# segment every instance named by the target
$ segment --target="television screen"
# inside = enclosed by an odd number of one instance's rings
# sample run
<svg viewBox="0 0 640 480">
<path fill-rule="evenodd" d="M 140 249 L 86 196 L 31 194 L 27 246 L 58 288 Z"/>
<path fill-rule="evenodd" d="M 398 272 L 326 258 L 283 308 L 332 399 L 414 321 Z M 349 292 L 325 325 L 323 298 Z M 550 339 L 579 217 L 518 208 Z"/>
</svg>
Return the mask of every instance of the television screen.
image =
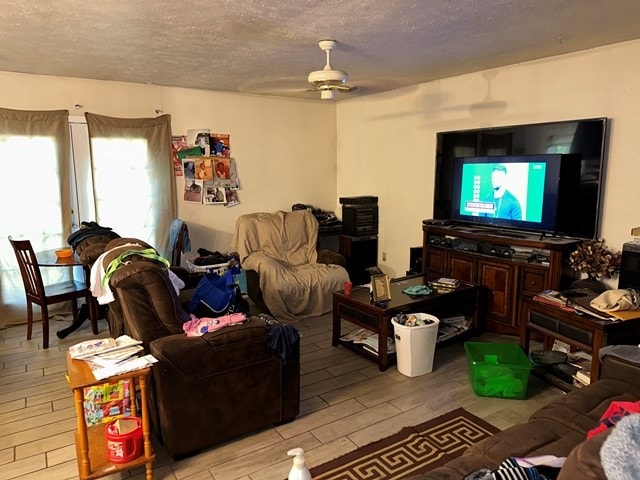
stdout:
<svg viewBox="0 0 640 480">
<path fill-rule="evenodd" d="M 461 157 L 492 157 L 494 163 L 500 163 L 498 157 L 560 154 L 564 157 L 571 154 L 573 161 L 563 160 L 562 178 L 558 187 L 557 211 L 553 233 L 574 238 L 597 238 L 599 231 L 601 201 L 604 185 L 607 118 L 587 119 L 498 127 L 459 131 L 439 132 L 437 136 L 436 167 L 432 218 L 439 220 L 460 219 L 461 213 L 453 203 L 455 159 Z M 544 216 L 544 202 L 540 224 L 536 226 L 529 215 L 534 213 L 525 209 L 526 219 L 517 228 L 541 229 L 546 232 L 550 231 L 550 220 Z M 498 218 L 491 221 L 506 227 L 515 226 Z M 465 221 L 477 221 L 479 216 L 465 215 Z M 549 175 L 547 170 L 545 178 Z"/>
<path fill-rule="evenodd" d="M 458 221 L 552 232 L 555 228 L 561 159 L 561 155 L 542 155 L 536 156 L 464 157 L 455 158 L 454 163 L 451 218 Z"/>
</svg>

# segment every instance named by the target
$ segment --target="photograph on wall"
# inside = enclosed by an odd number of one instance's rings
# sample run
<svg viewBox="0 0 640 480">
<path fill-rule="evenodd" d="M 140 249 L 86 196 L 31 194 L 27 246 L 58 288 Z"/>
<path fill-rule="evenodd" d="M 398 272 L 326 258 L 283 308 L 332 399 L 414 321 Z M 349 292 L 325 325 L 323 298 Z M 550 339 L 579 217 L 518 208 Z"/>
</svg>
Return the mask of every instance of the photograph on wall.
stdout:
<svg viewBox="0 0 640 480">
<path fill-rule="evenodd" d="M 172 157 L 174 169 L 174 176 L 183 176 L 181 157 L 180 159 L 179 153 L 181 150 L 185 150 L 189 148 L 186 135 L 176 135 L 171 137 L 172 139 Z"/>
<path fill-rule="evenodd" d="M 213 181 L 213 176 L 212 159 L 209 157 L 202 157 L 196 161 L 196 171 L 195 178 L 199 180 L 208 181 Z"/>
<path fill-rule="evenodd" d="M 210 156 L 210 129 L 187 129 L 187 140 L 190 146 L 199 147 L 201 151 L 201 155 Z"/>
<path fill-rule="evenodd" d="M 200 159 L 197 157 L 187 157 L 182 160 L 182 167 L 185 180 L 190 179 L 195 179 L 195 168 L 196 162 Z"/>
<path fill-rule="evenodd" d="M 230 146 L 230 134 L 222 134 L 214 133 L 210 135 L 210 141 L 211 155 L 230 157 L 231 153 Z"/>
<path fill-rule="evenodd" d="M 229 180 L 228 185 L 233 189 L 239 189 L 239 181 L 237 171 L 237 165 L 236 161 L 232 158 L 230 158 L 229 161 Z"/>
<path fill-rule="evenodd" d="M 203 199 L 203 181 L 201 180 L 189 179 L 185 178 L 185 184 L 184 193 L 183 197 L 184 201 L 194 203 L 202 203 Z"/>
<path fill-rule="evenodd" d="M 213 160 L 215 163 L 215 179 L 218 181 L 225 181 L 231 179 L 231 165 L 230 167 L 231 162 L 229 158 L 219 157 L 214 157 Z"/>
<path fill-rule="evenodd" d="M 205 204 L 219 204 L 221 205 L 226 203 L 225 188 L 215 184 L 205 186 L 206 191 L 204 201 Z"/>
<path fill-rule="evenodd" d="M 224 192 L 226 197 L 226 201 L 225 206 L 227 207 L 231 207 L 239 204 L 240 202 L 239 203 L 238 191 L 227 187 L 228 188 L 224 188 Z"/>
</svg>

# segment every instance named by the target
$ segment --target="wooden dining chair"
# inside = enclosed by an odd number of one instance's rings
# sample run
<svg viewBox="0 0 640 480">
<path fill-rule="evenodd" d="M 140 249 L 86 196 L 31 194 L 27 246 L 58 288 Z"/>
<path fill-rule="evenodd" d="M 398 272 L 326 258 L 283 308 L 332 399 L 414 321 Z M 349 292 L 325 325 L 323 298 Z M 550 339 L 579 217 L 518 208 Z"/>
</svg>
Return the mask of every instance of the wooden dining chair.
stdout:
<svg viewBox="0 0 640 480">
<path fill-rule="evenodd" d="M 52 284 L 44 285 L 38 261 L 30 241 L 26 240 L 15 240 L 8 237 L 16 255 L 25 289 L 28 316 L 27 321 L 27 340 L 31 340 L 33 325 L 33 304 L 40 305 L 43 330 L 43 348 L 49 348 L 49 319 L 48 306 L 54 304 L 71 300 L 74 320 L 78 314 L 78 299 L 84 298 L 88 306 L 91 301 L 91 293 L 87 285 L 83 282 L 71 280 Z"/>
</svg>

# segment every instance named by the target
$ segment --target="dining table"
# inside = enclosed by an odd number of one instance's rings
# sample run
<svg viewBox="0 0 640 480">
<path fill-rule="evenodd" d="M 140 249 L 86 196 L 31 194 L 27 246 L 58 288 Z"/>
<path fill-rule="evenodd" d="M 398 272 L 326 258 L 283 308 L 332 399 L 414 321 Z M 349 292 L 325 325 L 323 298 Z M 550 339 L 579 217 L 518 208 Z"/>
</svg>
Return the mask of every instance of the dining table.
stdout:
<svg viewBox="0 0 640 480">
<path fill-rule="evenodd" d="M 83 264 L 78 256 L 74 252 L 69 256 L 58 256 L 55 252 L 65 248 L 57 248 L 36 252 L 36 256 L 39 267 L 49 268 L 50 267 L 65 267 L 69 268 L 74 267 L 82 267 L 83 271 L 85 284 L 89 287 L 90 283 L 90 267 Z M 60 339 L 63 339 L 76 330 L 88 319 L 90 319 L 92 331 L 94 335 L 99 333 L 97 321 L 104 316 L 100 312 L 100 307 L 95 297 L 91 296 L 89 302 L 81 305 L 76 316 L 73 320 L 70 326 L 56 332 L 56 336 Z"/>
</svg>

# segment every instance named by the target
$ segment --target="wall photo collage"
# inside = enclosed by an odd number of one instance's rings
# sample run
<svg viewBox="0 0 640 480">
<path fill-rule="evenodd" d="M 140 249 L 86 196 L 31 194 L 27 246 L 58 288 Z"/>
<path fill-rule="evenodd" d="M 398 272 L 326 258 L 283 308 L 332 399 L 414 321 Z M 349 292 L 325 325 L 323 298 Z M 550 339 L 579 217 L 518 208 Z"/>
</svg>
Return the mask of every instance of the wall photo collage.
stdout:
<svg viewBox="0 0 640 480">
<path fill-rule="evenodd" d="M 240 186 L 235 159 L 231 158 L 230 135 L 226 134 L 211 133 L 209 129 L 188 129 L 186 135 L 172 136 L 174 172 L 176 176 L 182 176 L 184 180 L 183 200 L 187 202 L 208 205 L 222 205 L 229 207 L 239 204 L 238 190 Z"/>
</svg>

